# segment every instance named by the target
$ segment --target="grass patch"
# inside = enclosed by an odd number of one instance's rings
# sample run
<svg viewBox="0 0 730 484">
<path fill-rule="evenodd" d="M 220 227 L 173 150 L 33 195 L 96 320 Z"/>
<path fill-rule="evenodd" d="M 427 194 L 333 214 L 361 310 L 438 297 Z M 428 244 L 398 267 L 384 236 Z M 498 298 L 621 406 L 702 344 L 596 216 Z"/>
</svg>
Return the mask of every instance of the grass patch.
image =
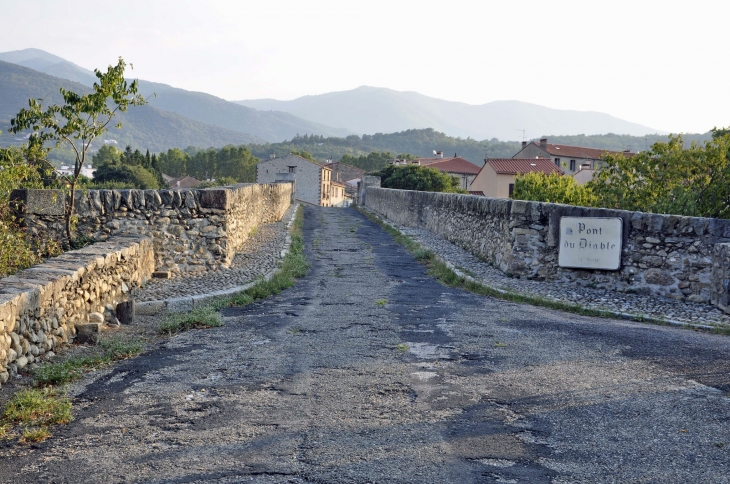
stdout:
<svg viewBox="0 0 730 484">
<path fill-rule="evenodd" d="M 512 302 L 535 305 L 582 315 L 615 318 L 615 314 L 605 311 L 587 308 L 577 304 L 551 300 L 537 296 L 520 294 L 508 291 L 501 291 L 458 275 L 443 262 L 436 257 L 433 253 L 402 233 L 394 227 L 384 222 L 367 211 L 357 209 L 370 220 L 378 225 L 390 235 L 420 262 L 427 266 L 427 272 L 442 283 L 448 286 L 462 289 L 477 294 Z"/>
<path fill-rule="evenodd" d="M 280 263 L 279 271 L 268 280 L 261 279 L 252 287 L 231 297 L 228 301 L 229 305 L 244 306 L 260 299 L 264 299 L 277 294 L 294 285 L 296 279 L 305 276 L 310 266 L 305 257 L 302 233 L 303 219 L 303 210 L 300 205 L 292 225 L 290 249 L 288 253 Z M 315 245 L 319 242 L 315 240 Z"/>
<path fill-rule="evenodd" d="M 378 299 L 380 300 L 376 300 L 375 303 L 378 306 L 385 306 L 388 302 L 388 300 L 386 299 Z"/>
<path fill-rule="evenodd" d="M 171 335 L 192 329 L 217 327 L 222 325 L 220 314 L 212 307 L 207 306 L 199 308 L 187 313 L 177 313 L 169 315 L 159 326 L 158 331 L 161 334 Z"/>
<path fill-rule="evenodd" d="M 142 342 L 138 340 L 124 340 L 116 338 L 101 341 L 98 346 L 100 352 L 92 355 L 75 357 L 57 363 L 45 364 L 33 370 L 32 375 L 37 386 L 43 387 L 68 383 L 79 379 L 86 373 L 92 370 L 116 361 L 132 357 L 142 352 L 143 348 Z"/>
<path fill-rule="evenodd" d="M 18 391 L 7 403 L 0 419 L 0 431 L 5 438 L 10 437 L 14 425 L 23 428 L 19 442 L 23 443 L 40 442 L 51 436 L 48 427 L 52 425 L 65 424 L 72 420 L 71 410 L 72 406 L 70 400 L 57 390 L 50 388 L 35 388 Z"/>
<path fill-rule="evenodd" d="M 44 441 L 52 435 L 47 427 L 43 426 L 44 427 L 32 428 L 26 428 L 24 429 L 21 437 L 18 442 L 24 444 L 35 443 Z"/>
</svg>

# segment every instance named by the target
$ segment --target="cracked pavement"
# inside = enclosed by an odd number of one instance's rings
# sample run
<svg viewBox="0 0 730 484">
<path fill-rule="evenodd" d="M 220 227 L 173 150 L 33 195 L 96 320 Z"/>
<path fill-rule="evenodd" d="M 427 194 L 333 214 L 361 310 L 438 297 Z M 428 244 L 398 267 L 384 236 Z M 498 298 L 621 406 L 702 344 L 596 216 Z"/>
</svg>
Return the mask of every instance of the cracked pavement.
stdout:
<svg viewBox="0 0 730 484">
<path fill-rule="evenodd" d="M 659 326 L 573 315 L 475 295 L 440 285 L 392 238 L 353 209 L 305 208 L 304 238 L 312 270 L 292 288 L 275 297 L 242 308 L 225 309 L 223 327 L 180 334 L 86 382 L 75 393 L 73 423 L 55 428 L 52 439 L 30 447 L 0 443 L 0 482 L 108 483 L 361 482 L 496 482 L 501 483 L 730 482 L 730 338 Z"/>
</svg>

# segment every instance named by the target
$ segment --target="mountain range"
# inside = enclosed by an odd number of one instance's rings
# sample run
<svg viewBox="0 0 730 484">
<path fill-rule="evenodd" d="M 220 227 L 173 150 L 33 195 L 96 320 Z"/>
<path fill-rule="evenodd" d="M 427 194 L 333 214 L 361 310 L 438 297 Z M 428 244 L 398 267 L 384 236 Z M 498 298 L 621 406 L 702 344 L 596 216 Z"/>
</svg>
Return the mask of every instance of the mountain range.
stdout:
<svg viewBox="0 0 730 484">
<path fill-rule="evenodd" d="M 190 129 L 200 129 L 206 136 L 201 138 L 190 132 L 182 132 L 180 140 L 161 148 L 191 146 L 183 144 L 192 139 L 200 142 L 195 146 L 223 146 L 219 143 L 228 140 L 238 140 L 238 143 L 257 141 L 280 141 L 292 138 L 301 133 L 312 133 L 327 136 L 346 136 L 352 133 L 344 129 L 333 128 L 299 118 L 289 113 L 281 112 L 260 111 L 240 105 L 206 93 L 183 90 L 165 84 L 139 80 L 139 91 L 148 101 L 148 107 L 156 108 L 160 112 L 168 112 L 167 117 L 178 121 L 174 129 L 181 129 L 181 116 L 186 118 Z M 24 49 L 24 50 L 0 53 L 0 61 L 26 67 L 37 72 L 78 83 L 90 88 L 97 79 L 94 73 L 62 58 L 38 49 Z M 26 104 L 28 97 L 42 97 L 29 90 L 22 104 L 11 110 L 13 115 Z M 208 142 L 204 141 L 214 127 L 223 128 L 223 132 Z M 34 74 L 27 71 L 23 75 L 32 85 L 40 83 L 30 79 Z M 5 93 L 0 89 L 0 105 L 5 104 Z M 0 110 L 0 119 L 7 113 Z M 207 128 L 201 127 L 199 123 L 207 124 Z M 56 94 L 60 86 L 65 84 L 59 84 L 55 89 Z M 131 117 L 134 110 L 127 111 Z M 0 88 L 4 80 L 0 78 Z M 231 132 L 239 133 L 234 136 Z M 146 148 L 153 148 L 148 144 Z"/>
<path fill-rule="evenodd" d="M 163 111 L 146 105 L 130 108 L 126 113 L 119 113 L 115 119 L 122 123 L 122 129 L 111 128 L 102 139 L 116 139 L 122 146 L 129 144 L 144 150 L 159 151 L 172 147 L 203 146 L 222 146 L 228 144 L 245 144 L 264 141 L 255 136 L 202 123 L 171 112 Z M 59 91 L 60 87 L 82 94 L 91 92 L 91 88 L 73 81 L 55 77 L 15 64 L 0 61 L 0 130 L 4 131 L 0 139 L 0 145 L 14 144 L 19 141 L 18 136 L 8 133 L 11 118 L 15 116 L 21 108 L 26 107 L 29 98 L 43 98 L 43 105 L 63 103 L 63 99 Z"/>
<path fill-rule="evenodd" d="M 517 101 L 497 101 L 481 105 L 472 105 L 433 98 L 413 92 L 402 92 L 384 88 L 363 86 L 352 90 L 303 97 L 289 101 L 265 99 L 232 102 L 206 93 L 189 91 L 165 84 L 139 80 L 139 91 L 150 101 L 147 106 L 133 108 L 120 116 L 123 126 L 121 131 L 112 130 L 107 137 L 143 149 L 158 151 L 174 147 L 218 147 L 228 144 L 258 144 L 292 140 L 300 134 L 343 138 L 353 134 L 393 133 L 422 128 L 432 128 L 447 135 L 476 140 L 519 140 L 524 129 L 528 136 L 616 133 L 642 136 L 649 133 L 663 133 L 658 130 L 596 112 L 559 110 Z M 0 129 L 7 130 L 10 118 L 26 105 L 28 98 L 43 98 L 46 102 L 59 103 L 61 99 L 57 89 L 62 86 L 81 93 L 88 92 L 96 79 L 93 72 L 38 48 L 0 53 Z M 0 136 L 0 145 L 19 141 L 7 135 Z"/>
<path fill-rule="evenodd" d="M 237 103 L 257 109 L 283 111 L 316 122 L 342 127 L 359 134 L 391 133 L 410 129 L 431 128 L 449 135 L 481 140 L 486 139 L 521 140 L 523 130 L 531 137 L 547 135 L 603 134 L 608 133 L 627 134 L 639 136 L 654 133 L 667 134 L 659 130 L 620 119 L 604 113 L 588 111 L 561 110 L 518 101 L 496 101 L 480 105 L 473 105 L 434 98 L 414 92 L 404 92 L 378 87 L 362 86 L 352 90 L 302 97 L 289 101 L 266 99 L 236 101 Z"/>
</svg>

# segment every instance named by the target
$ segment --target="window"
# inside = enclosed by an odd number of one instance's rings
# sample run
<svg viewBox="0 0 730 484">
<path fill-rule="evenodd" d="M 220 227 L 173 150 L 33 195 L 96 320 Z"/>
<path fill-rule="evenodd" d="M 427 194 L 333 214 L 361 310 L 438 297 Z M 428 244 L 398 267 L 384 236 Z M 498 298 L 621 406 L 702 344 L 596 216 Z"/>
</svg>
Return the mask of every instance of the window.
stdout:
<svg viewBox="0 0 730 484">
<path fill-rule="evenodd" d="M 556 166 L 560 167 L 560 158 L 555 158 L 554 162 Z"/>
<path fill-rule="evenodd" d="M 509 197 L 512 198 L 513 196 L 515 184 L 514 183 L 510 183 L 509 186 Z"/>
<path fill-rule="evenodd" d="M 570 160 L 570 164 L 569 166 L 571 171 L 575 171 L 576 164 L 576 160 Z"/>
<path fill-rule="evenodd" d="M 288 166 L 288 172 L 291 173 L 296 173 L 296 166 Z"/>
</svg>

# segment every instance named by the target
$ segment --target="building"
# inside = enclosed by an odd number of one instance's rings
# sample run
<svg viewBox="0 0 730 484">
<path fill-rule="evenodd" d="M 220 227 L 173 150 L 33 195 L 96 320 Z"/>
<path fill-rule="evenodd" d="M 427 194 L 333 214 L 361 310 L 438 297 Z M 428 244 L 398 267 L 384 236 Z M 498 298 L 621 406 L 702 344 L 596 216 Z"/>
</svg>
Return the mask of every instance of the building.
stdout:
<svg viewBox="0 0 730 484">
<path fill-rule="evenodd" d="M 595 175 L 597 170 L 593 168 L 587 163 L 581 165 L 579 170 L 572 175 L 577 185 L 582 185 L 592 180 Z"/>
<path fill-rule="evenodd" d="M 566 145 L 550 144 L 547 138 L 541 138 L 539 142 L 529 142 L 523 141 L 521 150 L 512 157 L 516 159 L 541 158 L 550 158 L 554 164 L 562 169 L 565 174 L 572 175 L 576 173 L 586 166 L 594 170 L 600 168 L 600 158 L 604 153 L 615 154 L 623 154 L 626 156 L 632 156 L 635 154 L 627 150 L 622 152 L 591 148 L 579 147 Z"/>
<path fill-rule="evenodd" d="M 75 168 L 74 166 L 63 165 L 58 169 L 55 170 L 57 175 L 66 176 L 74 176 Z M 90 179 L 93 179 L 96 169 L 90 164 L 81 167 L 80 175 Z"/>
<path fill-rule="evenodd" d="M 342 182 L 333 180 L 331 183 L 331 207 L 344 207 L 348 206 L 353 197 L 347 194 L 347 189 L 348 185 Z"/>
<path fill-rule="evenodd" d="M 354 199 L 356 192 L 357 183 L 367 171 L 360 168 L 340 162 L 333 162 L 325 165 L 333 170 L 333 180 L 336 181 L 346 183 L 345 191 L 348 196 Z"/>
<path fill-rule="evenodd" d="M 482 194 L 487 197 L 498 198 L 508 198 L 512 196 L 514 188 L 514 181 L 517 174 L 524 174 L 530 172 L 539 172 L 547 174 L 556 173 L 563 174 L 562 170 L 550 158 L 535 158 L 519 159 L 510 158 L 506 159 L 487 159 L 471 185 L 470 194 Z"/>
<path fill-rule="evenodd" d="M 436 156 L 432 158 L 418 158 L 410 161 L 402 160 L 395 160 L 390 164 L 413 164 L 435 168 L 459 179 L 460 183 L 459 187 L 465 190 L 471 190 L 471 185 L 480 170 L 480 167 L 462 158 L 457 156 L 444 158 L 442 151 L 435 151 Z"/>
<path fill-rule="evenodd" d="M 331 195 L 332 169 L 327 166 L 293 154 L 278 158 L 272 153 L 268 160 L 263 160 L 256 165 L 256 183 L 275 183 L 277 179 L 277 174 L 284 174 L 289 173 L 293 174 L 296 184 L 296 200 L 310 205 L 332 206 Z"/>
<path fill-rule="evenodd" d="M 169 188 L 181 188 L 185 189 L 192 188 L 196 188 L 202 184 L 202 182 L 192 177 L 188 176 L 183 176 L 185 177 L 173 178 L 167 181 Z"/>
</svg>

